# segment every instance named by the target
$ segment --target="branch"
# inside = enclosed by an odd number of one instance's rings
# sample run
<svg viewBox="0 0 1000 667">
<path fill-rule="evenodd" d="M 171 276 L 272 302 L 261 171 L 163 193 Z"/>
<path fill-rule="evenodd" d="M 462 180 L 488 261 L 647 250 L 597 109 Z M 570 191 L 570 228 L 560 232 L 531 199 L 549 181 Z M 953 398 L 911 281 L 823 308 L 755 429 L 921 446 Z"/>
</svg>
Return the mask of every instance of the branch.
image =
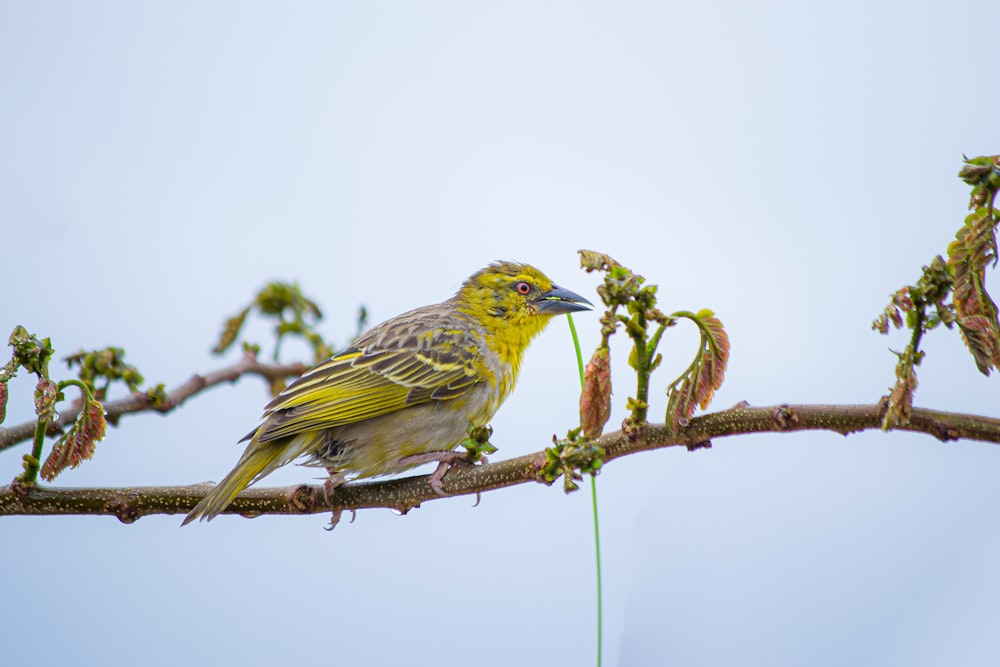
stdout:
<svg viewBox="0 0 1000 667">
<path fill-rule="evenodd" d="M 605 452 L 604 463 L 639 452 L 673 446 L 684 446 L 691 450 L 710 447 L 712 438 L 752 433 L 827 430 L 845 434 L 881 428 L 887 403 L 870 405 L 784 405 L 756 408 L 742 403 L 730 409 L 693 418 L 679 433 L 671 434 L 664 425 L 650 425 L 631 438 L 620 431 L 602 436 L 597 443 Z M 113 515 L 128 524 L 145 515 L 187 513 L 213 487 L 207 484 L 173 487 L 96 488 L 59 488 L 14 484 L 0 488 L 0 515 Z M 337 488 L 324 500 L 322 485 L 301 485 L 284 488 L 252 488 L 242 492 L 225 512 L 250 517 L 266 514 L 309 514 L 331 511 L 376 508 L 388 508 L 404 513 L 426 501 L 440 498 L 428 484 L 428 476 L 415 476 L 380 482 L 350 483 Z M 544 451 L 498 462 L 450 469 L 441 482 L 447 496 L 470 495 L 534 481 L 545 459 Z M 893 429 L 926 433 L 944 442 L 963 439 L 1000 444 L 1000 419 L 914 408 L 908 424 Z"/>
<path fill-rule="evenodd" d="M 218 384 L 235 382 L 245 375 L 257 375 L 270 382 L 300 375 L 308 369 L 304 364 L 269 365 L 258 362 L 254 354 L 248 351 L 239 362 L 204 375 L 194 374 L 189 380 L 163 395 L 157 395 L 153 392 L 135 392 L 124 398 L 103 403 L 108 423 L 116 424 L 122 415 L 151 411 L 166 413 L 172 411 L 189 398 Z M 8 428 L 0 428 L 0 452 L 33 437 L 36 420 Z M 75 421 L 81 410 L 78 403 L 71 409 L 64 411 L 48 425 L 47 436 L 59 435 Z"/>
</svg>

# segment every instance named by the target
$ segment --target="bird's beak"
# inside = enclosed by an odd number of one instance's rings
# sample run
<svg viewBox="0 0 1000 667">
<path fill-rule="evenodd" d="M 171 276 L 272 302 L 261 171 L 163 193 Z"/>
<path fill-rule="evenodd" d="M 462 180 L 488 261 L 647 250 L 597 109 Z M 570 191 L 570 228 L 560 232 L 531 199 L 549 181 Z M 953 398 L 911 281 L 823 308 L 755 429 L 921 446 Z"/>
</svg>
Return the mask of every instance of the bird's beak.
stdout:
<svg viewBox="0 0 1000 667">
<path fill-rule="evenodd" d="M 591 309 L 592 305 L 589 301 L 573 292 L 553 285 L 553 288 L 542 296 L 537 307 L 539 312 L 554 315 Z"/>
</svg>

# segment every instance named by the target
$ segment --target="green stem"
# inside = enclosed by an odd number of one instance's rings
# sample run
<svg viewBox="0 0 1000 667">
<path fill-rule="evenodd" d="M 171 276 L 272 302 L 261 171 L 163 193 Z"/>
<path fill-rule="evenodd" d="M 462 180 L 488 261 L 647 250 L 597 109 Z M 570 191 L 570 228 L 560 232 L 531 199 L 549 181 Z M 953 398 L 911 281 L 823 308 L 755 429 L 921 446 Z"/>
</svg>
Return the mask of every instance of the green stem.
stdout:
<svg viewBox="0 0 1000 667">
<path fill-rule="evenodd" d="M 911 367 L 919 364 L 919 347 L 924 331 L 924 327 L 926 304 L 921 301 L 915 304 L 914 315 L 914 325 L 911 337 L 910 346 L 909 360 Z"/>
<path fill-rule="evenodd" d="M 70 386 L 75 386 L 80 389 L 84 396 L 84 410 L 86 410 L 88 404 L 94 402 L 94 397 L 89 386 L 80 380 L 76 379 L 68 379 L 59 382 L 57 385 L 60 391 Z M 107 385 L 104 390 L 107 391 Z"/>
<path fill-rule="evenodd" d="M 596 581 L 597 607 L 597 666 L 601 667 L 602 661 L 602 611 L 603 607 L 602 592 L 602 573 L 599 522 L 598 505 L 596 485 L 596 476 L 591 474 L 591 484 L 593 520 L 595 543 Z"/>
<path fill-rule="evenodd" d="M 634 412 L 633 419 L 636 425 L 646 424 L 648 408 L 648 396 L 650 355 L 648 353 L 647 342 L 645 334 L 647 325 L 644 315 L 641 311 L 637 316 L 638 327 L 634 330 L 630 327 L 626 327 L 634 343 L 635 367 L 637 376 L 636 405 Z"/>
<path fill-rule="evenodd" d="M 581 388 L 583 388 L 584 382 L 584 364 L 577 331 L 571 314 L 567 314 L 567 319 L 571 333 L 577 361 Z"/>
<path fill-rule="evenodd" d="M 655 358 L 655 353 L 663 333 L 665 330 L 667 324 L 661 324 L 650 338 L 647 347 L 647 355 L 649 359 Z"/>
<path fill-rule="evenodd" d="M 591 487 L 595 550 L 596 580 L 597 610 L 597 667 L 601 667 L 602 661 L 603 615 L 602 574 L 600 541 L 599 520 L 596 484 L 596 476 L 591 474 L 590 483 Z M 577 358 L 581 389 L 584 384 L 584 365 L 578 335 L 571 314 L 566 314 Z M 607 343 L 606 336 L 603 343 Z"/>
<path fill-rule="evenodd" d="M 20 480 L 26 485 L 32 485 L 36 482 L 38 473 L 40 469 L 40 461 L 44 444 L 45 435 L 47 428 L 48 420 L 40 417 L 35 428 L 32 452 L 30 456 L 24 456 L 24 472 Z"/>
</svg>

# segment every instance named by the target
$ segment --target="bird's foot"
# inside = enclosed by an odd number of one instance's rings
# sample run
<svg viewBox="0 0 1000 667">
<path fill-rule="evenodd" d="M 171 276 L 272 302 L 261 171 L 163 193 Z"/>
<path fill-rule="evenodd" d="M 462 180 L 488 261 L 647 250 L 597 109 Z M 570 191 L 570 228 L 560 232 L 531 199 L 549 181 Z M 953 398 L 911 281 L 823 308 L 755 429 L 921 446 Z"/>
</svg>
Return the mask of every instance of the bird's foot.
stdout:
<svg viewBox="0 0 1000 667">
<path fill-rule="evenodd" d="M 438 451 L 413 455 L 400 459 L 400 464 L 407 466 L 413 466 L 436 461 L 439 463 L 436 469 L 428 478 L 428 483 L 437 495 L 444 497 L 448 495 L 443 489 L 443 479 L 452 466 L 457 465 L 470 464 L 466 454 L 453 451 Z"/>
<path fill-rule="evenodd" d="M 329 475 L 324 481 L 323 486 L 323 494 L 324 502 L 328 507 L 330 504 L 330 495 L 338 487 L 345 483 L 344 473 L 334 468 L 326 468 Z M 324 530 L 331 531 L 337 526 L 341 519 L 343 513 L 343 509 L 337 509 L 332 511 L 329 525 Z M 352 524 L 356 516 L 356 511 L 350 508 L 351 516 L 351 522 Z"/>
<path fill-rule="evenodd" d="M 330 505 L 330 495 L 334 490 L 345 482 L 342 472 L 332 468 L 327 468 L 329 475 L 324 481 L 323 486 L 323 494 L 325 505 Z"/>
</svg>

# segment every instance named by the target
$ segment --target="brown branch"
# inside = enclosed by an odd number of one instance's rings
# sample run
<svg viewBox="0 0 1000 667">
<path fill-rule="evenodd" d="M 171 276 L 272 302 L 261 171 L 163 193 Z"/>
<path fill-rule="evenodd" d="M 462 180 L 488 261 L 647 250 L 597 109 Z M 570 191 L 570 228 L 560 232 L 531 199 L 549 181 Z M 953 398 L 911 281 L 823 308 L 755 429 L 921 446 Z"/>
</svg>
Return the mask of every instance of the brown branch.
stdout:
<svg viewBox="0 0 1000 667">
<path fill-rule="evenodd" d="M 677 434 L 670 434 L 663 425 L 648 425 L 642 432 L 630 437 L 620 431 L 603 436 L 598 442 L 605 451 L 605 462 L 642 451 L 682 445 L 691 450 L 710 446 L 712 438 L 752 433 L 827 430 L 844 434 L 880 428 L 886 407 L 884 403 L 872 405 L 784 405 L 756 408 L 742 403 L 730 409 L 694 418 Z M 127 523 L 150 514 L 179 514 L 188 512 L 212 488 L 208 484 L 174 487 L 80 488 L 27 487 L 15 484 L 0 488 L 0 515 L 45 515 L 68 514 L 112 515 Z M 242 493 L 225 512 L 249 516 L 265 514 L 308 514 L 334 510 L 389 508 L 404 513 L 426 501 L 440 498 L 428 484 L 426 475 L 379 482 L 351 483 L 337 488 L 326 502 L 321 486 L 302 485 L 285 488 L 251 488 Z M 533 481 L 545 458 L 544 451 L 490 464 L 452 468 L 441 483 L 447 496 L 470 495 Z M 896 429 L 930 434 L 943 442 L 962 439 L 1000 444 L 1000 419 L 914 408 L 909 424 Z"/>
<path fill-rule="evenodd" d="M 245 375 L 256 375 L 270 382 L 279 379 L 298 376 L 308 370 L 304 364 L 269 365 L 260 363 L 252 353 L 248 352 L 239 362 L 203 375 L 195 375 L 163 396 L 155 397 L 151 393 L 135 392 L 124 398 L 103 403 L 107 421 L 115 425 L 123 415 L 150 411 L 168 413 L 193 396 L 218 384 L 235 382 Z M 33 437 L 36 421 L 30 421 L 8 428 L 0 428 L 0 452 Z M 47 436 L 59 435 L 75 421 L 80 411 L 79 400 L 71 408 L 60 412 L 60 416 L 48 425 Z"/>
</svg>

